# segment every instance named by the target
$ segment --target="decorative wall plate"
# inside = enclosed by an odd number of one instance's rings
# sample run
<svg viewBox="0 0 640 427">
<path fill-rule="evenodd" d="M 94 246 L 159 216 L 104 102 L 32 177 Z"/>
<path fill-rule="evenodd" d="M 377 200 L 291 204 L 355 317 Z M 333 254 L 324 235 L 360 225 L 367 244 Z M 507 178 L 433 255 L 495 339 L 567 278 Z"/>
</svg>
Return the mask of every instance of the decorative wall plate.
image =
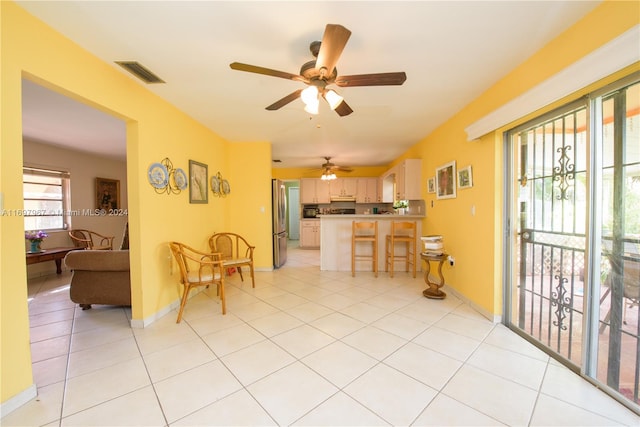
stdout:
<svg viewBox="0 0 640 427">
<path fill-rule="evenodd" d="M 175 183 L 179 190 L 185 190 L 187 187 L 188 180 L 184 171 L 180 168 L 176 169 L 175 168 L 174 177 Z"/>
<path fill-rule="evenodd" d="M 220 182 L 217 176 L 216 177 L 215 175 L 211 177 L 211 188 L 213 193 L 215 194 L 219 194 L 220 192 Z"/>
<path fill-rule="evenodd" d="M 154 187 L 160 189 L 164 188 L 168 185 L 168 181 L 169 175 L 167 170 L 165 166 L 160 163 L 154 163 L 149 166 L 148 172 L 148 179 L 150 184 Z"/>
<path fill-rule="evenodd" d="M 222 193 L 227 194 L 231 193 L 230 192 L 230 186 L 229 182 L 225 179 L 223 179 L 222 182 Z"/>
</svg>

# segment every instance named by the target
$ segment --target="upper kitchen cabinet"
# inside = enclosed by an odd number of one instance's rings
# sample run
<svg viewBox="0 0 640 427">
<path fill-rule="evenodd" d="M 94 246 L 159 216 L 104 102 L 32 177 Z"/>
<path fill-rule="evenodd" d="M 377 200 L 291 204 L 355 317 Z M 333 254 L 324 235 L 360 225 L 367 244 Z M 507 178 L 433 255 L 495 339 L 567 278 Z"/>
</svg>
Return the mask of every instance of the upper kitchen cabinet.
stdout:
<svg viewBox="0 0 640 427">
<path fill-rule="evenodd" d="M 378 193 L 378 178 L 372 177 L 374 178 L 357 178 L 356 203 L 376 203 L 381 202 L 381 198 L 379 198 Z"/>
<path fill-rule="evenodd" d="M 337 179 L 329 181 L 330 195 L 333 197 L 343 197 L 348 196 L 355 197 L 357 190 L 357 178 L 337 178 Z"/>
<path fill-rule="evenodd" d="M 420 181 L 421 179 L 421 169 L 422 159 L 406 159 L 389 170 L 382 176 L 383 194 L 383 202 L 390 203 L 396 200 L 417 200 L 421 199 Z"/>
<path fill-rule="evenodd" d="M 330 203 L 330 191 L 328 181 L 312 178 L 302 178 L 300 181 L 300 202 L 303 204 L 321 204 Z"/>
</svg>

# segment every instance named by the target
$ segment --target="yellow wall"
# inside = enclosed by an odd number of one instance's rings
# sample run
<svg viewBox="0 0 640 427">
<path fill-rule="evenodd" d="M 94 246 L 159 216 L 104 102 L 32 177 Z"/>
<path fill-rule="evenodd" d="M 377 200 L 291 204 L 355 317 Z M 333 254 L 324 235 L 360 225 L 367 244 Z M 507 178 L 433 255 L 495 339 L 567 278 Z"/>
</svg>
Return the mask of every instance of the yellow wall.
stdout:
<svg viewBox="0 0 640 427">
<path fill-rule="evenodd" d="M 320 178 L 321 174 L 321 170 L 314 170 L 311 168 L 274 168 L 272 171 L 273 178 L 277 179 L 288 180 L 304 178 Z M 390 168 L 386 166 L 381 167 L 352 167 L 352 172 L 336 172 L 336 176 L 339 178 L 372 177 L 378 177 Z M 318 162 L 318 168 L 324 162 L 321 158 Z M 351 165 L 343 165 L 347 167 Z"/>
<path fill-rule="evenodd" d="M 22 209 L 22 175 L 21 81 L 23 77 L 125 120 L 127 124 L 127 165 L 133 319 L 139 322 L 149 320 L 178 299 L 180 290 L 175 271 L 171 266 L 167 241 L 180 240 L 196 247 L 206 248 L 206 235 L 215 230 L 221 230 L 233 225 L 236 230 L 262 246 L 259 262 L 263 268 L 271 266 L 270 248 L 271 220 L 269 215 L 256 215 L 244 209 L 247 200 L 256 199 L 270 213 L 270 200 L 254 186 L 246 185 L 243 175 L 230 172 L 241 162 L 230 155 L 238 153 L 235 144 L 230 144 L 174 107 L 146 90 L 142 85 L 110 64 L 102 62 L 30 15 L 14 3 L 2 1 L 0 5 L 1 32 L 0 105 L 1 136 L 0 155 L 0 187 L 4 209 Z M 22 249 L 24 245 L 22 217 L 2 216 L 0 224 L 0 278 L 1 302 L 0 346 L 1 366 L 0 401 L 4 403 L 30 387 L 32 383 L 27 302 L 25 257 Z M 229 197 L 218 199 L 209 194 L 209 204 L 190 204 L 187 191 L 177 195 L 157 194 L 147 181 L 146 168 L 166 157 L 188 173 L 188 161 L 192 159 L 207 164 L 210 173 L 220 171 L 222 175 L 229 178 L 233 192 Z M 269 182 L 271 175 L 270 153 L 266 143 L 248 143 L 253 148 L 242 151 L 242 161 L 249 165 L 253 182 Z"/>
<path fill-rule="evenodd" d="M 238 232 L 244 236 L 250 244 L 256 247 L 254 254 L 255 269 L 273 269 L 272 243 L 271 170 L 271 144 L 267 142 L 256 142 L 252 144 L 249 150 L 246 143 L 234 143 L 229 148 L 229 179 L 232 184 L 228 216 L 229 220 L 226 231 Z M 246 155 L 250 150 L 251 156 Z"/>
</svg>

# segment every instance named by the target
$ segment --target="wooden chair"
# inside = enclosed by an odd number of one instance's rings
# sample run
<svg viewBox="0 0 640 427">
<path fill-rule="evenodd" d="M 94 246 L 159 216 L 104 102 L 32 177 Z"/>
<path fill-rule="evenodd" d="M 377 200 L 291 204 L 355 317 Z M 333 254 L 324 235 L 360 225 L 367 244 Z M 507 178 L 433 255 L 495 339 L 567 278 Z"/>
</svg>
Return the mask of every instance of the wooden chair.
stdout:
<svg viewBox="0 0 640 427">
<path fill-rule="evenodd" d="M 393 277 L 395 260 L 400 259 L 405 261 L 405 268 L 408 273 L 410 264 L 413 266 L 413 277 L 416 278 L 416 264 L 417 254 L 416 250 L 417 228 L 415 221 L 391 221 L 391 233 L 385 237 L 385 271 L 390 271 L 390 277 Z M 397 255 L 395 249 L 395 243 L 405 243 L 405 251 L 404 255 Z"/>
<path fill-rule="evenodd" d="M 129 231 L 128 222 L 127 222 L 124 229 L 122 242 L 120 248 L 120 250 L 129 250 Z"/>
<path fill-rule="evenodd" d="M 375 277 L 378 277 L 378 225 L 377 221 L 373 221 L 369 222 L 365 221 L 353 221 L 352 224 L 351 260 L 351 268 L 352 276 L 355 277 L 355 262 L 358 260 L 372 260 L 372 267 Z M 372 243 L 372 255 L 358 254 L 357 255 L 356 248 L 358 242 Z"/>
<path fill-rule="evenodd" d="M 90 250 L 113 250 L 113 242 L 114 236 L 105 236 L 90 230 L 82 229 L 75 229 L 68 232 L 68 233 L 73 242 L 75 247 Z"/>
<path fill-rule="evenodd" d="M 253 251 L 255 247 L 249 244 L 246 239 L 235 233 L 225 232 L 216 233 L 209 238 L 209 246 L 212 252 L 221 253 L 222 255 L 225 268 L 236 267 L 243 282 L 242 266 L 249 266 L 252 282 L 252 287 L 255 288 L 254 267 Z"/>
<path fill-rule="evenodd" d="M 226 309 L 224 283 L 224 268 L 222 260 L 222 255 L 218 253 L 207 253 L 199 251 L 179 242 L 170 242 L 170 247 L 179 267 L 181 276 L 180 281 L 184 287 L 177 319 L 176 323 L 180 323 L 185 305 L 188 299 L 190 290 L 197 287 L 215 285 L 217 286 L 217 293 L 220 297 L 222 309 L 222 315 L 226 314 Z"/>
</svg>

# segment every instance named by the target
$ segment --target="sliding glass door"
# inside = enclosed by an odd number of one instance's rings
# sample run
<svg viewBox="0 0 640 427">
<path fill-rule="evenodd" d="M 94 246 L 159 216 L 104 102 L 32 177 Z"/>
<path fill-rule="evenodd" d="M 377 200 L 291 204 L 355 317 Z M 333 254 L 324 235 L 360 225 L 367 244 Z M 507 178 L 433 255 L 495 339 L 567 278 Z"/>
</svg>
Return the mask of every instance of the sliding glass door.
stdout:
<svg viewBox="0 0 640 427">
<path fill-rule="evenodd" d="M 580 373 L 608 387 L 611 393 L 632 406 L 639 403 L 640 349 L 640 328 L 638 304 L 640 297 L 640 85 L 636 76 L 532 121 L 509 132 L 506 141 L 508 157 L 508 224 L 507 251 L 505 323 Z"/>
</svg>

